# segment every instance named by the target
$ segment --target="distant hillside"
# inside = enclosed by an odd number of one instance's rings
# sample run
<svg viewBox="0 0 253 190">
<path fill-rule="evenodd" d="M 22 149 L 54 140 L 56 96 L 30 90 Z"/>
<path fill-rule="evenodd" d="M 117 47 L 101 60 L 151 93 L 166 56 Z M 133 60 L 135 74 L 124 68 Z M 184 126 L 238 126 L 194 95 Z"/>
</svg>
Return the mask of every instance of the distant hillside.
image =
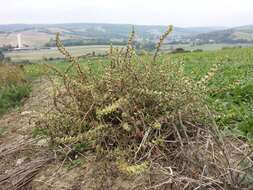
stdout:
<svg viewBox="0 0 253 190">
<path fill-rule="evenodd" d="M 78 23 L 73 24 L 62 24 L 40 25 L 28 25 L 22 24 L 4 25 L 0 25 L 0 46 L 7 45 L 17 46 L 17 34 L 22 33 L 22 41 L 23 45 L 33 47 L 39 47 L 47 45 L 53 42 L 56 32 L 60 32 L 63 38 L 66 42 L 75 44 L 82 43 L 90 43 L 97 42 L 95 43 L 116 42 L 125 42 L 131 30 L 132 25 L 122 24 L 96 24 Z M 146 40 L 153 41 L 158 40 L 159 36 L 168 28 L 165 26 L 149 26 L 139 25 L 135 27 L 137 36 L 137 40 Z M 199 27 L 185 28 L 175 27 L 172 35 L 170 40 L 179 40 L 186 39 L 204 32 L 209 32 L 214 31 L 221 28 L 213 27 Z"/>
<path fill-rule="evenodd" d="M 207 42 L 213 42 L 213 41 L 217 43 L 252 43 L 253 41 L 253 25 L 248 25 L 250 26 L 245 26 L 239 27 L 223 30 L 210 32 L 196 35 L 193 39 L 204 43 Z"/>
</svg>

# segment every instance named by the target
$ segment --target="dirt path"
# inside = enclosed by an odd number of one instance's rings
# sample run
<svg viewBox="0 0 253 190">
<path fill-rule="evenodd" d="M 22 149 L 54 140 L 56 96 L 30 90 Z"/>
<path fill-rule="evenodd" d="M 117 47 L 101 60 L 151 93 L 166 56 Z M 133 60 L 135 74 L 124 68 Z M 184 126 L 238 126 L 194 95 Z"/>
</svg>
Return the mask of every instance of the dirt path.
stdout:
<svg viewBox="0 0 253 190">
<path fill-rule="evenodd" d="M 47 109 L 50 102 L 50 86 L 49 82 L 44 79 L 39 79 L 33 82 L 33 90 L 29 98 L 24 102 L 23 106 L 12 111 L 6 114 L 0 118 L 0 190 L 13 189 L 21 189 L 21 187 L 27 187 L 30 185 L 27 185 L 32 179 L 46 163 L 53 159 L 48 150 L 46 142 L 41 140 L 36 140 L 32 138 L 32 130 L 35 124 L 35 118 L 38 118 L 39 115 Z"/>
</svg>

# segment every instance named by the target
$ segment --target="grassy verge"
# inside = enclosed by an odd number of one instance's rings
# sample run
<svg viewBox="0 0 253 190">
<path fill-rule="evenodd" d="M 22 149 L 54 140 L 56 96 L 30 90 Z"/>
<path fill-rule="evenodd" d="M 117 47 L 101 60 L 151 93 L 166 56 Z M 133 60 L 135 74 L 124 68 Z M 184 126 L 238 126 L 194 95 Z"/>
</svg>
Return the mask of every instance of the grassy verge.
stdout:
<svg viewBox="0 0 253 190">
<path fill-rule="evenodd" d="M 29 84 L 26 84 L 22 85 L 14 85 L 7 87 L 6 87 L 0 91 L 0 115 L 4 114 L 5 113 L 12 108 L 20 105 L 21 101 L 25 98 L 28 97 L 30 92 L 31 88 Z"/>
<path fill-rule="evenodd" d="M 24 98 L 28 97 L 31 91 L 31 82 L 36 79 L 46 74 L 53 74 L 53 72 L 49 73 L 45 73 L 45 70 L 49 68 L 46 65 L 52 65 L 58 69 L 58 70 L 62 71 L 66 69 L 67 65 L 66 61 L 50 61 L 46 62 L 39 62 L 22 66 L 18 64 L 0 63 L 0 116 L 7 112 L 12 108 L 19 106 Z M 81 61 L 83 66 L 90 65 L 96 74 L 101 68 L 97 66 L 102 64 L 99 63 L 103 60 L 97 59 L 90 62 L 86 60 Z"/>
<path fill-rule="evenodd" d="M 0 116 L 4 114 L 12 109 L 20 105 L 25 98 L 28 98 L 31 91 L 31 82 L 39 76 L 41 75 L 41 68 L 40 66 L 30 65 L 24 65 L 26 66 L 12 64 L 8 63 L 0 63 Z"/>
<path fill-rule="evenodd" d="M 31 90 L 30 80 L 25 71 L 24 68 L 18 65 L 6 64 L 1 63 L 0 66 L 0 115 L 2 115 L 8 111 L 12 108 L 13 108 L 20 105 L 20 104 L 24 98 L 28 97 Z"/>
</svg>

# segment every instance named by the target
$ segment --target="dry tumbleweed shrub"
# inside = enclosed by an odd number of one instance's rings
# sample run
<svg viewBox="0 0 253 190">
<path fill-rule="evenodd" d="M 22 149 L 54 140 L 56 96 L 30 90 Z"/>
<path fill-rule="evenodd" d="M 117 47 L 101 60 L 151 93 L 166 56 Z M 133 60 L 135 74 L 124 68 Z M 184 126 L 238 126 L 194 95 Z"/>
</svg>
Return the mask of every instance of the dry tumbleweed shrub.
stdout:
<svg viewBox="0 0 253 190">
<path fill-rule="evenodd" d="M 142 189 L 219 189 L 248 188 L 252 186 L 253 178 L 251 174 L 252 156 L 249 146 L 242 141 L 224 136 L 215 125 L 205 103 L 205 84 L 214 74 L 215 70 L 210 71 L 200 82 L 193 81 L 185 75 L 181 65 L 172 60 L 162 59 L 158 56 L 160 48 L 164 40 L 172 31 L 171 25 L 161 38 L 154 56 L 146 55 L 141 57 L 136 55 L 133 44 L 135 32 L 131 32 L 126 49 L 116 49 L 111 46 L 108 59 L 103 61 L 98 67 L 103 68 L 98 72 L 92 72 L 90 66 L 86 64 L 80 64 L 63 46 L 57 34 L 56 43 L 59 50 L 66 58 L 70 62 L 65 71 L 61 71 L 54 67 L 50 66 L 57 78 L 57 82 L 52 81 L 54 88 L 54 110 L 46 115 L 39 123 L 39 127 L 44 129 L 54 145 L 71 147 L 73 151 L 67 153 L 71 156 L 76 155 L 82 146 L 82 152 L 95 152 L 98 158 L 114 160 L 120 172 L 130 175 L 139 175 L 144 174 L 151 177 L 135 187 Z"/>
</svg>

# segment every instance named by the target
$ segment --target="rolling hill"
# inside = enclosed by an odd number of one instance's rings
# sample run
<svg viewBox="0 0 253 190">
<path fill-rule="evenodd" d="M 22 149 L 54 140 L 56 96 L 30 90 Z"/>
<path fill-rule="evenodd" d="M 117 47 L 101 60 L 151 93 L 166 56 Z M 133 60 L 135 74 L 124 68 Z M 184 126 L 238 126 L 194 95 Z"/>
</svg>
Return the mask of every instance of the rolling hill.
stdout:
<svg viewBox="0 0 253 190">
<path fill-rule="evenodd" d="M 216 31 L 200 34 L 196 35 L 193 39 L 204 43 L 208 42 L 225 43 L 252 43 L 253 41 L 253 25 L 247 25 L 249 26 L 245 26 L 237 27 L 229 29 Z"/>
<path fill-rule="evenodd" d="M 0 25 L 0 47 L 4 45 L 8 45 L 17 46 L 17 34 L 22 34 L 22 39 L 23 45 L 31 47 L 41 47 L 51 41 L 52 42 L 57 32 L 60 32 L 63 40 L 69 41 L 74 44 L 83 43 L 91 43 L 95 41 L 100 43 L 109 42 L 125 42 L 131 30 L 132 25 L 124 24 L 115 24 L 81 23 L 72 23 L 68 24 L 48 24 L 44 25 L 38 24 L 31 25 L 21 24 L 4 25 Z M 172 36 L 169 40 L 178 40 L 187 39 L 193 36 L 195 36 L 204 32 L 211 32 L 220 29 L 224 29 L 219 27 L 197 27 L 185 28 L 175 27 Z M 146 40 L 153 41 L 158 40 L 159 36 L 168 28 L 165 26 L 158 26 L 137 25 L 135 28 L 137 36 L 137 40 Z"/>
</svg>

